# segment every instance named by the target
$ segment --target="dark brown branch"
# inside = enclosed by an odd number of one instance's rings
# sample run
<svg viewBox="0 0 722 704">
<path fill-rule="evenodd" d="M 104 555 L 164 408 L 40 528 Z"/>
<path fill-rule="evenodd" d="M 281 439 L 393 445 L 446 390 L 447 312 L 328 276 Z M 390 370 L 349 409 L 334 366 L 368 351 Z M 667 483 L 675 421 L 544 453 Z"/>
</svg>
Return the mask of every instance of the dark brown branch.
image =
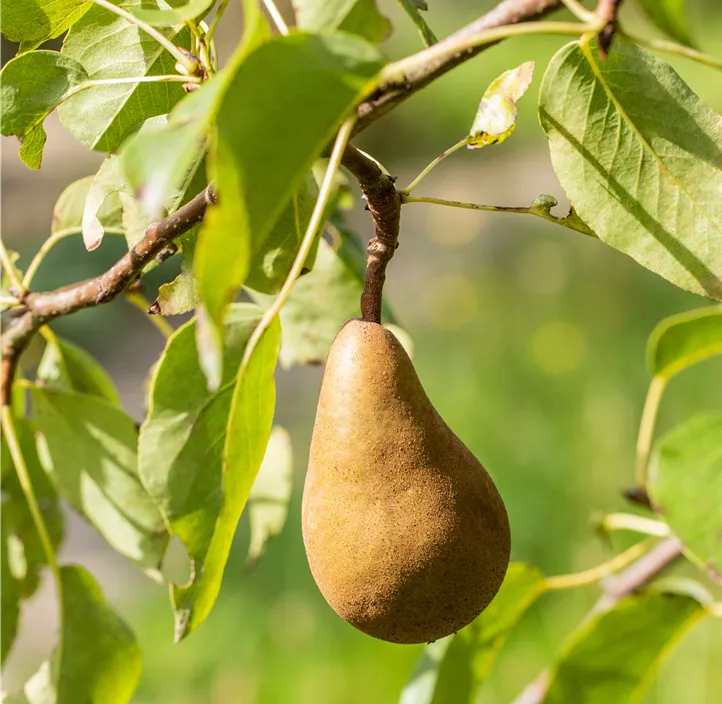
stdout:
<svg viewBox="0 0 722 704">
<path fill-rule="evenodd" d="M 364 320 L 381 323 L 382 297 L 386 268 L 393 255 L 398 244 L 401 204 L 401 198 L 394 184 L 395 179 L 383 172 L 377 164 L 350 144 L 343 155 L 342 163 L 357 179 L 367 202 L 367 207 L 372 216 L 375 228 L 375 236 L 369 240 L 365 283 L 361 298 L 361 313 Z"/>
<path fill-rule="evenodd" d="M 490 44 L 456 51 L 455 47 L 460 45 L 469 38 L 489 29 L 538 19 L 562 6 L 560 0 L 503 0 L 497 6 L 481 17 L 431 47 L 415 54 L 415 68 L 407 72 L 403 77 L 382 85 L 371 97 L 359 106 L 355 134 L 363 131 L 372 123 L 396 107 L 407 98 L 425 87 L 444 74 L 494 45 Z M 439 56 L 444 47 L 449 48 L 449 53 Z M 423 60 L 426 55 L 433 58 Z"/>
<path fill-rule="evenodd" d="M 24 310 L 10 322 L 2 336 L 2 362 L 0 382 L 2 386 L 1 404 L 7 406 L 10 402 L 10 391 L 18 358 L 40 326 L 58 317 L 86 308 L 106 303 L 112 300 L 130 285 L 148 263 L 176 238 L 202 220 L 208 204 L 215 201 L 215 195 L 210 186 L 184 206 L 164 220 L 151 225 L 143 238 L 106 272 L 98 277 L 46 293 L 28 293 L 23 299 Z"/>
<path fill-rule="evenodd" d="M 603 582 L 603 594 L 592 609 L 591 614 L 597 613 L 611 609 L 623 598 L 641 589 L 679 558 L 682 554 L 683 545 L 677 538 L 669 537 L 660 542 L 649 551 L 624 570 L 615 575 L 606 578 Z M 530 684 L 529 684 L 513 704 L 539 704 L 543 701 L 548 689 L 549 681 L 548 672 L 543 672 Z"/>
<path fill-rule="evenodd" d="M 617 17 L 622 1 L 623 0 L 599 0 L 596 8 L 595 13 L 599 18 L 605 21 L 605 26 L 597 36 L 597 44 L 601 58 L 606 58 L 616 30 L 617 21 Z"/>
</svg>

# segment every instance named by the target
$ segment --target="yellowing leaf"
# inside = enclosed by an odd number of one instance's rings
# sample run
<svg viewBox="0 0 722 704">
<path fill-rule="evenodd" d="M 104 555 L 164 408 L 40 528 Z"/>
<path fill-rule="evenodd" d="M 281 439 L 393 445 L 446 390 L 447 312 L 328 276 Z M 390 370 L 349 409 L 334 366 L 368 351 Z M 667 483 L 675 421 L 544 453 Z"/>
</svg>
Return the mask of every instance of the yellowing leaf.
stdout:
<svg viewBox="0 0 722 704">
<path fill-rule="evenodd" d="M 515 128 L 517 116 L 517 109 L 516 104 L 530 86 L 532 80 L 535 62 L 525 62 L 519 66 L 502 74 L 490 84 L 482 98 L 467 141 L 468 148 L 480 148 L 490 144 L 499 144 L 509 137 Z"/>
</svg>

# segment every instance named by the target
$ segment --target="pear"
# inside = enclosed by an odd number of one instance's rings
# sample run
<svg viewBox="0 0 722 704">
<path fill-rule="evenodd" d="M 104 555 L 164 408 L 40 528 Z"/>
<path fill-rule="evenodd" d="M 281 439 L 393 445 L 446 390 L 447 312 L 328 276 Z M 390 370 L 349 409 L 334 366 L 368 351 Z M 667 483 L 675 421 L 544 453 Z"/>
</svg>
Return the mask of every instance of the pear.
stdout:
<svg viewBox="0 0 722 704">
<path fill-rule="evenodd" d="M 327 359 L 312 440 L 302 508 L 303 537 L 312 574 L 326 600 L 341 617 L 366 634 L 395 643 L 428 643 L 455 632 L 475 619 L 495 596 L 504 578 L 510 555 L 510 532 L 507 514 L 501 498 L 486 470 L 439 416 L 423 389 L 409 357 L 393 334 L 378 324 L 352 318 L 338 332 Z"/>
</svg>

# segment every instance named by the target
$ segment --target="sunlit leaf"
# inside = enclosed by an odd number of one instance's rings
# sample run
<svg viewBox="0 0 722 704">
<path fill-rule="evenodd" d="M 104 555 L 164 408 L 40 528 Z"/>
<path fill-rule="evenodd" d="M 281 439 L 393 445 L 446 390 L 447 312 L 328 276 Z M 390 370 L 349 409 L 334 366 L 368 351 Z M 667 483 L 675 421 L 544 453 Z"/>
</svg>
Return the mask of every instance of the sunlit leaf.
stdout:
<svg viewBox="0 0 722 704">
<path fill-rule="evenodd" d="M 159 567 L 168 541 L 168 534 L 157 508 L 138 478 L 136 462 L 137 433 L 134 421 L 121 410 L 98 397 L 47 388 L 33 387 L 32 394 L 36 425 L 39 432 L 38 447 L 42 463 L 65 499 L 92 524 L 115 550 L 141 565 L 151 574 Z"/>
<path fill-rule="evenodd" d="M 34 595 L 39 585 L 42 571 L 47 565 L 47 559 L 23 490 L 18 479 L 12 459 L 8 453 L 3 455 L 3 462 L 7 464 L 7 474 L 3 476 L 2 491 L 6 500 L 3 506 L 3 524 L 7 539 L 4 545 L 9 566 L 20 598 L 26 599 Z M 41 465 L 35 445 L 34 428 L 31 422 L 25 418 L 15 417 L 15 424 L 21 450 L 40 511 L 53 548 L 57 549 L 64 537 L 65 523 L 57 492 Z"/>
<path fill-rule="evenodd" d="M 176 640 L 182 639 L 203 622 L 210 612 L 219 592 L 225 566 L 230 550 L 235 530 L 260 467 L 269 440 L 275 404 L 274 370 L 276 366 L 280 341 L 280 327 L 276 319 L 263 335 L 254 349 L 244 372 L 237 377 L 234 384 L 223 449 L 223 492 L 220 510 L 201 566 L 196 563 L 193 578 L 185 586 L 172 585 L 172 599 L 176 617 Z"/>
<path fill-rule="evenodd" d="M 17 135 L 23 143 L 20 155 L 26 165 L 36 169 L 40 168 L 43 147 L 46 138 L 43 126 L 44 119 L 60 104 L 78 91 L 88 80 L 88 74 L 82 65 L 72 57 L 62 55 L 54 51 L 36 51 L 16 57 L 7 63 L 0 74 L 0 97 L 2 116 L 2 135 Z"/>
<path fill-rule="evenodd" d="M 524 94 L 531 84 L 534 70 L 535 62 L 526 62 L 514 69 L 504 72 L 489 85 L 481 100 L 467 140 L 467 148 L 480 148 L 490 144 L 497 144 L 502 142 L 510 136 L 516 126 L 517 114 L 517 102 Z"/>
<path fill-rule="evenodd" d="M 215 153 L 214 175 L 222 197 L 218 206 L 211 208 L 201 231 L 195 259 L 195 268 L 202 305 L 199 345 L 210 384 L 215 387 L 220 377 L 218 334 L 227 306 L 247 276 L 253 251 L 260 249 L 285 206 L 311 170 L 312 164 L 331 139 L 349 110 L 373 85 L 375 77 L 382 65 L 381 57 L 371 45 L 352 35 L 311 35 L 298 33 L 272 39 L 251 53 L 235 73 L 218 114 L 218 141 Z M 274 100 L 267 100 L 269 84 L 274 86 Z M 249 104 L 255 105 L 253 110 L 244 109 Z"/>
<path fill-rule="evenodd" d="M 722 298 L 722 161 L 718 158 L 722 148 L 722 119 L 690 90 L 670 66 L 618 36 L 607 59 L 602 62 L 591 45 L 568 44 L 554 56 L 545 74 L 540 95 L 540 120 L 549 138 L 553 166 L 578 215 L 604 242 L 634 258 L 639 263 L 682 288 L 713 298 Z"/>
<path fill-rule="evenodd" d="M 56 202 L 54 207 L 51 228 L 51 234 L 62 233 L 74 233 L 81 234 L 83 215 L 89 190 L 92 186 L 95 176 L 87 176 L 72 183 L 66 188 Z M 118 193 L 112 193 L 107 196 L 95 215 L 103 227 L 104 233 L 118 235 L 123 235 L 122 222 L 122 206 Z"/>
<path fill-rule="evenodd" d="M 61 579 L 62 619 L 61 645 L 55 652 L 50 663 L 46 661 L 21 691 L 2 700 L 9 704 L 128 704 L 138 683 L 141 672 L 141 652 L 130 629 L 109 605 L 91 574 L 83 566 L 67 565 L 60 568 Z"/>
<path fill-rule="evenodd" d="M 690 10 L 686 0 L 637 0 L 655 25 L 671 37 L 685 44 L 691 44 L 689 22 Z"/>
<path fill-rule="evenodd" d="M 542 704 L 625 704 L 639 701 L 650 684 L 659 664 L 688 629 L 707 612 L 695 594 L 679 591 L 651 589 L 622 599 L 610 610 L 595 615 L 576 630 L 558 655 L 550 670 L 548 690 Z"/>
<path fill-rule="evenodd" d="M 669 378 L 688 367 L 715 355 L 722 354 L 722 305 L 693 310 L 666 318 L 657 326 L 649 338 L 647 354 L 649 368 L 653 375 Z"/>
<path fill-rule="evenodd" d="M 72 343 L 52 335 L 46 342 L 46 347 L 37 371 L 37 380 L 39 384 L 52 388 L 57 388 L 100 397 L 119 407 L 120 401 L 114 382 L 105 369 L 86 351 Z"/>
<path fill-rule="evenodd" d="M 50 39 L 58 37 L 66 31 L 87 12 L 93 3 L 84 0 L 2 0 L 0 15 L 0 21 L 2 32 L 9 41 L 26 44 L 25 49 L 30 45 L 38 45 Z"/>
<path fill-rule="evenodd" d="M 98 151 L 113 152 L 124 139 L 136 131 L 148 118 L 165 114 L 185 95 L 181 83 L 176 81 L 98 86 L 79 93 L 63 103 L 59 112 L 61 121 L 68 131 L 84 144 Z M 175 59 L 154 39 L 137 26 L 95 4 L 69 31 L 64 41 L 62 55 L 77 60 L 92 80 L 176 74 Z M 128 11 L 140 8 L 171 9 L 164 0 L 120 0 L 114 4 Z M 189 31 L 180 26 L 160 31 L 172 42 L 185 48 L 190 48 Z"/>
<path fill-rule="evenodd" d="M 322 32 L 341 31 L 359 35 L 374 43 L 380 42 L 387 38 L 392 28 L 390 23 L 379 11 L 376 5 L 376 0 L 291 0 L 296 13 L 297 26 L 301 29 L 311 32 Z"/>
<path fill-rule="evenodd" d="M 198 302 L 197 286 L 193 274 L 193 259 L 197 236 L 197 229 L 189 234 L 180 238 L 178 242 L 181 248 L 181 272 L 174 280 L 159 287 L 156 302 L 159 314 L 166 316 L 187 313 L 193 310 Z"/>
<path fill-rule="evenodd" d="M 455 634 L 427 646 L 411 680 L 402 693 L 400 704 L 461 704 L 474 702 L 479 687 L 492 668 L 497 655 L 509 633 L 526 611 L 544 591 L 544 578 L 535 568 L 521 563 L 512 563 L 509 567 L 502 587 L 490 605 L 472 623 Z"/>
<path fill-rule="evenodd" d="M 293 458 L 290 434 L 280 426 L 275 426 L 271 432 L 264 458 L 248 498 L 248 509 L 251 532 L 251 536 L 246 566 L 253 566 L 263 553 L 269 540 L 279 533 L 285 524 L 293 482 Z"/>
<path fill-rule="evenodd" d="M 191 0 L 185 4 L 179 5 L 170 9 L 162 10 L 145 9 L 141 7 L 132 10 L 133 15 L 142 21 L 152 26 L 170 26 L 179 25 L 196 19 L 205 15 L 211 8 L 215 4 L 216 0 Z"/>
<path fill-rule="evenodd" d="M 82 233 L 85 246 L 88 251 L 96 249 L 100 244 L 104 235 L 104 226 L 100 216 L 101 209 L 107 200 L 114 201 L 109 199 L 114 195 L 120 202 L 122 207 L 123 203 L 120 195 L 130 189 L 121 170 L 119 157 L 110 155 L 101 165 L 98 171 L 93 178 L 87 193 L 82 216 Z"/>
<path fill-rule="evenodd" d="M 722 583 L 722 481 L 722 413 L 711 413 L 704 415 L 698 415 L 675 428 L 656 443 L 649 467 L 649 490 L 654 504 L 664 520 L 682 541 L 691 557 L 717 581 Z"/>
<path fill-rule="evenodd" d="M 0 513 L 1 535 L 2 543 L 0 547 L 0 577 L 2 589 L 0 591 L 0 662 L 4 663 L 7 656 L 12 646 L 17 632 L 20 612 L 20 598 L 18 585 L 11 571 L 9 561 L 9 541 L 11 537 L 11 527 L 7 509 L 10 501 L 3 500 Z"/>
</svg>

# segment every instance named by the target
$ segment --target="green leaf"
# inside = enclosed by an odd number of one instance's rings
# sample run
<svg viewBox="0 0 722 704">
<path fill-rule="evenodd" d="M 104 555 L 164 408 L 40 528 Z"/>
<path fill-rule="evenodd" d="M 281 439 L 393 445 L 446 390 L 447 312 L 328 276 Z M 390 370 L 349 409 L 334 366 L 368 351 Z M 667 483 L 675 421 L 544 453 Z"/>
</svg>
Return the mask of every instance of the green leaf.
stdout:
<svg viewBox="0 0 722 704">
<path fill-rule="evenodd" d="M 90 9 L 92 3 L 85 0 L 2 0 L 2 8 L 0 12 L 2 33 L 11 41 L 36 46 L 50 39 L 58 37 L 66 31 Z"/>
<path fill-rule="evenodd" d="M 276 318 L 263 335 L 253 351 L 245 371 L 237 378 L 234 386 L 223 451 L 223 496 L 222 505 L 202 567 L 186 586 L 172 586 L 172 598 L 176 615 L 176 640 L 180 640 L 202 623 L 210 612 L 219 592 L 224 569 L 230 550 L 234 532 L 263 459 L 270 435 L 275 403 L 274 371 L 276 366 L 280 341 L 280 326 Z"/>
<path fill-rule="evenodd" d="M 409 683 L 402 693 L 400 704 L 437 704 L 473 702 L 481 684 L 490 671 L 497 655 L 509 633 L 526 611 L 545 590 L 544 578 L 535 568 L 521 563 L 512 563 L 509 567 L 503 584 L 499 592 L 487 609 L 468 626 L 453 635 L 426 646 L 424 653 Z"/>
<path fill-rule="evenodd" d="M 254 566 L 265 550 L 266 543 L 281 531 L 286 520 L 293 483 L 293 458 L 290 434 L 280 426 L 275 426 L 271 431 L 266 452 L 248 498 L 248 508 L 251 531 L 251 536 L 246 566 Z"/>
<path fill-rule="evenodd" d="M 280 314 L 283 333 L 280 357 L 282 367 L 323 362 L 339 329 L 350 318 L 358 315 L 365 268 L 365 258 L 355 237 L 348 232 L 340 231 L 336 249 L 324 240 L 320 240 L 314 270 L 298 280 Z M 253 298 L 264 305 L 273 300 L 253 293 Z"/>
<path fill-rule="evenodd" d="M 665 521 L 683 542 L 687 552 L 714 580 L 722 582 L 722 412 L 700 414 L 680 425 L 656 442 L 650 464 L 650 477 L 649 488 L 655 508 L 659 511 Z"/>
<path fill-rule="evenodd" d="M 558 217 L 551 213 L 551 209 L 558 204 L 558 200 L 553 196 L 546 194 L 542 194 L 533 201 L 530 209 L 537 215 L 554 223 L 582 233 L 592 237 L 596 237 L 595 233 L 584 223 L 571 205 L 568 214 L 564 217 Z"/>
<path fill-rule="evenodd" d="M 105 599 L 100 588 L 88 571 L 77 565 L 61 566 L 63 626 L 62 643 L 57 704 L 77 704 L 81 702 L 101 702 L 105 704 L 125 704 L 129 702 L 140 678 L 142 656 L 133 634 L 128 627 L 111 608 Z"/>
<path fill-rule="evenodd" d="M 722 160 L 722 118 L 703 103 L 668 65 L 618 36 L 608 59 L 602 62 L 590 45 L 569 44 L 556 54 L 545 73 L 540 96 L 540 121 L 549 138 L 553 166 L 578 215 L 604 242 L 634 258 L 637 262 L 684 289 L 713 298 L 722 298 Z"/>
<path fill-rule="evenodd" d="M 428 11 L 428 6 L 425 0 L 399 0 L 403 8 L 415 24 L 426 46 L 430 46 L 438 41 L 434 33 L 427 23 L 424 17 L 420 14 L 419 10 Z"/>
<path fill-rule="evenodd" d="M 181 273 L 172 281 L 159 287 L 156 302 L 159 314 L 166 316 L 187 313 L 193 310 L 198 302 L 197 286 L 193 274 L 193 260 L 197 236 L 196 229 L 190 233 L 180 238 L 179 243 L 181 247 Z"/>
<path fill-rule="evenodd" d="M 20 598 L 18 585 L 11 571 L 9 561 L 9 542 L 11 538 L 11 524 L 7 510 L 10 502 L 3 499 L 0 515 L 0 521 L 2 545 L 0 547 L 0 582 L 2 587 L 0 591 L 0 662 L 3 664 L 12 646 L 17 632 L 20 612 Z"/>
<path fill-rule="evenodd" d="M 19 292 L 12 293 L 13 283 L 5 267 L 3 267 L 1 277 L 1 290 L 3 296 L 7 296 L 18 295 Z M 18 268 L 16 264 L 19 258 L 19 253 L 13 250 L 8 250 L 8 256 L 12 265 L 16 267 L 16 271 Z"/>
<path fill-rule="evenodd" d="M 43 386 L 97 396 L 120 408 L 120 400 L 113 380 L 103 367 L 86 351 L 74 344 L 52 335 L 46 342 L 46 347 L 37 370 L 37 382 Z"/>
<path fill-rule="evenodd" d="M 292 0 L 296 16 L 298 28 L 310 32 L 325 32 L 342 31 L 361 36 L 373 43 L 379 43 L 388 37 L 392 29 L 390 22 L 378 10 L 375 0 Z"/>
<path fill-rule="evenodd" d="M 87 197 L 96 176 L 87 176 L 72 183 L 66 188 L 56 202 L 54 207 L 51 228 L 51 234 L 81 234 L 83 217 Z M 119 195 L 115 192 L 107 195 L 103 203 L 95 215 L 100 222 L 106 234 L 122 235 L 122 206 Z"/>
<path fill-rule="evenodd" d="M 165 10 L 150 10 L 142 8 L 132 10 L 132 14 L 140 20 L 152 26 L 172 26 L 195 20 L 204 16 L 211 8 L 215 4 L 216 0 L 190 0 L 189 2 L 181 6 Z"/>
<path fill-rule="evenodd" d="M 109 605 L 91 574 L 83 566 L 67 565 L 60 568 L 62 609 L 62 622 L 61 644 L 54 654 L 51 662 L 45 662 L 20 693 L 2 699 L 7 704 L 128 704 L 138 684 L 142 667 L 141 651 L 131 630 Z"/>
<path fill-rule="evenodd" d="M 598 614 L 578 628 L 558 655 L 549 673 L 549 687 L 542 704 L 622 704 L 640 701 L 653 678 L 659 664 L 690 626 L 706 614 L 705 608 L 695 596 L 683 591 L 651 589 L 622 599 L 610 610 Z"/>
<path fill-rule="evenodd" d="M 160 513 L 138 478 L 136 451 L 137 437 L 135 422 L 121 410 L 100 398 L 47 388 L 33 387 L 32 394 L 36 423 L 39 434 L 38 445 L 41 461 L 63 497 L 83 516 L 88 520 L 115 550 L 141 565 L 151 576 L 155 575 L 168 543 L 168 535 Z"/>
<path fill-rule="evenodd" d="M 79 93 L 63 103 L 59 112 L 62 124 L 82 143 L 98 151 L 113 152 L 125 138 L 132 134 L 150 117 L 165 114 L 185 95 L 180 82 L 155 82 L 148 83 L 99 86 Z M 70 30 L 64 41 L 62 55 L 77 60 L 92 80 L 175 74 L 175 59 L 154 39 L 137 26 L 99 6 L 93 6 Z M 114 4 L 130 12 L 138 7 L 168 9 L 169 5 L 163 0 L 122 0 Z M 177 27 L 162 31 L 170 41 L 185 48 L 190 47 L 189 32 L 186 28 Z"/>
<path fill-rule="evenodd" d="M 7 463 L 7 474 L 3 476 L 2 491 L 6 500 L 3 505 L 3 524 L 7 539 L 3 544 L 7 549 L 7 559 L 21 599 L 27 599 L 34 595 L 39 585 L 42 570 L 47 566 L 46 556 L 24 493 L 18 479 L 11 457 L 8 451 L 3 457 L 3 463 Z M 33 424 L 25 418 L 15 417 L 15 423 L 19 442 L 42 517 L 46 525 L 52 546 L 57 550 L 64 537 L 65 523 L 57 492 L 41 465 L 36 448 Z"/>
<path fill-rule="evenodd" d="M 88 75 L 83 66 L 72 57 L 53 51 L 36 51 L 16 57 L 7 63 L 0 74 L 0 99 L 2 115 L 2 135 L 17 135 L 24 144 L 19 155 L 30 168 L 40 168 L 43 147 L 46 137 L 42 124 L 45 118 L 61 103 L 80 90 L 88 80 Z"/>
<path fill-rule="evenodd" d="M 650 336 L 647 349 L 648 365 L 653 375 L 668 379 L 690 366 L 715 355 L 722 354 L 722 305 L 693 310 L 666 318 L 657 326 Z"/>
<path fill-rule="evenodd" d="M 259 467 L 252 464 L 257 453 L 259 466 L 266 445 L 259 437 L 260 450 L 256 445 L 249 428 L 239 440 L 250 443 L 249 456 L 242 458 L 230 457 L 224 448 L 229 425 L 237 371 L 247 343 L 261 316 L 261 311 L 251 304 L 233 304 L 223 331 L 224 375 L 219 391 L 214 392 L 208 390 L 195 345 L 195 319 L 180 327 L 169 339 L 164 352 L 154 371 L 151 383 L 149 412 L 141 429 L 139 445 L 139 468 L 145 484 L 166 518 L 171 530 L 184 544 L 193 563 L 193 580 L 184 587 L 173 587 L 178 639 L 202 621 L 210 610 L 219 586 L 226 557 L 217 541 L 231 539 L 242 507 L 236 485 L 237 476 L 251 483 Z M 250 387 L 262 381 L 255 401 L 260 404 L 273 403 L 273 381 L 257 365 L 265 360 L 263 353 L 257 362 L 247 369 L 244 382 Z M 202 600 L 196 613 L 195 596 Z M 264 352 L 257 348 L 253 358 Z M 259 414 L 253 422 L 262 422 Z"/>
<path fill-rule="evenodd" d="M 689 10 L 686 0 L 638 0 L 638 2 L 655 25 L 669 36 L 686 45 L 691 45 L 689 15 Z"/>
<path fill-rule="evenodd" d="M 514 69 L 504 72 L 491 83 L 485 92 L 480 103 L 467 140 L 467 148 L 480 148 L 490 144 L 497 144 L 506 140 L 515 129 L 517 118 L 517 102 L 531 85 L 535 64 L 530 61 L 522 64 Z"/>
<path fill-rule="evenodd" d="M 273 39 L 252 52 L 234 75 L 218 114 L 218 138 L 215 152 L 214 173 L 221 199 L 218 206 L 211 208 L 202 227 L 195 260 L 195 268 L 202 308 L 199 344 L 210 384 L 215 386 L 219 377 L 218 335 L 227 306 L 248 274 L 252 252 L 260 249 L 285 206 L 311 170 L 312 164 L 331 139 L 348 112 L 373 86 L 383 61 L 375 48 L 354 35 L 315 36 L 298 33 Z M 269 84 L 274 86 L 274 100 L 267 100 Z M 253 110 L 243 109 L 248 104 L 255 105 Z"/>
<path fill-rule="evenodd" d="M 313 210 L 317 194 L 317 189 L 314 179 L 309 176 L 296 194 L 292 197 L 291 202 L 283 211 L 262 245 L 253 253 L 246 284 L 250 288 L 261 293 L 272 294 L 280 290 L 288 275 L 301 243 Z M 305 266 L 308 270 L 312 269 L 316 254 L 318 242 L 317 237 L 316 246 L 307 259 Z"/>
</svg>

